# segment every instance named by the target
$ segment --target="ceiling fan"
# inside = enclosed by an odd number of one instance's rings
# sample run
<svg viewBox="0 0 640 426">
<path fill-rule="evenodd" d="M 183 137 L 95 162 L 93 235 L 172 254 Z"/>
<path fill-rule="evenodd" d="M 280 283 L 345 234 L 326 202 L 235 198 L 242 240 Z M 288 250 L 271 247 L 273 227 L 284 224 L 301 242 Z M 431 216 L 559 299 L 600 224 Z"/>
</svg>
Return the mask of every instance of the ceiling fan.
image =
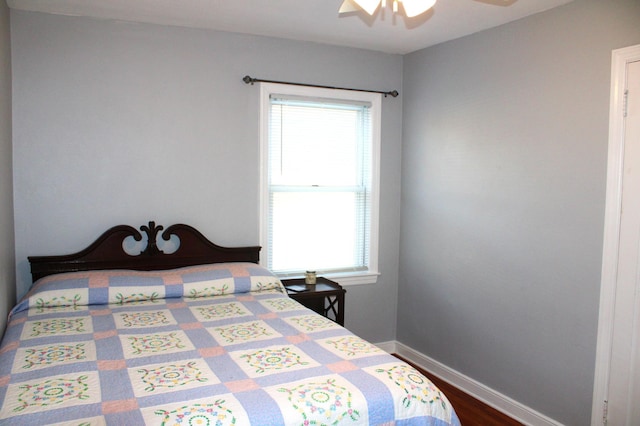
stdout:
<svg viewBox="0 0 640 426">
<path fill-rule="evenodd" d="M 386 8 L 387 0 L 344 0 L 339 9 L 339 14 L 353 12 L 357 12 L 363 10 L 370 15 L 374 15 L 380 5 L 382 9 Z M 398 12 L 398 4 L 401 4 L 406 16 L 410 18 L 414 17 L 426 12 L 435 5 L 436 0 L 388 0 L 392 1 L 394 14 Z M 475 0 L 475 1 L 491 5 L 502 6 L 510 6 L 518 0 Z"/>
<path fill-rule="evenodd" d="M 386 0 L 344 0 L 339 10 L 339 14 L 363 10 L 370 15 L 374 14 L 380 4 L 384 9 L 386 6 Z M 414 17 L 423 13 L 430 9 L 436 2 L 436 0 L 393 0 L 393 11 L 398 13 L 398 3 L 401 3 L 407 17 Z"/>
</svg>

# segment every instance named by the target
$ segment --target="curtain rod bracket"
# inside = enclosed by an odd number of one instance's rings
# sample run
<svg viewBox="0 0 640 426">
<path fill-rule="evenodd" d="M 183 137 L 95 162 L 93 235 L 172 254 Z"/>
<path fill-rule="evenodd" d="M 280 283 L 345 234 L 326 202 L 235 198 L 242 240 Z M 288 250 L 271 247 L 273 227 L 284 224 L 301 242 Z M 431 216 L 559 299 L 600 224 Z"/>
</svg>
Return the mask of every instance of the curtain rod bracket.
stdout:
<svg viewBox="0 0 640 426">
<path fill-rule="evenodd" d="M 383 94 L 385 97 L 389 96 L 396 97 L 400 94 L 397 90 L 389 91 L 380 91 L 359 89 L 347 88 L 335 87 L 331 86 L 317 85 L 298 83 L 281 81 L 267 80 L 253 78 L 248 75 L 243 77 L 244 83 L 254 85 L 254 83 L 259 82 L 271 83 L 282 84 L 311 87 L 331 89 L 344 90 Z"/>
</svg>

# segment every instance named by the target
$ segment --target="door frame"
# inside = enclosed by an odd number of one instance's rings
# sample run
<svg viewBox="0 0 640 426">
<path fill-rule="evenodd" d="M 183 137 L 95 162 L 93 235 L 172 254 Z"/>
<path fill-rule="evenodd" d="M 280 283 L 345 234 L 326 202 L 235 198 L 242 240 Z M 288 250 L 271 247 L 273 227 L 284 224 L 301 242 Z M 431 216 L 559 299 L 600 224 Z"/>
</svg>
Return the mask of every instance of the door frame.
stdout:
<svg viewBox="0 0 640 426">
<path fill-rule="evenodd" d="M 591 426 L 603 425 L 606 414 L 606 405 L 609 395 L 609 374 L 610 370 L 616 296 L 619 249 L 619 241 L 622 195 L 622 182 L 624 158 L 624 116 L 625 90 L 627 75 L 627 64 L 640 60 L 640 45 L 612 50 L 608 154 L 604 232 L 600 300 L 593 396 Z"/>
</svg>

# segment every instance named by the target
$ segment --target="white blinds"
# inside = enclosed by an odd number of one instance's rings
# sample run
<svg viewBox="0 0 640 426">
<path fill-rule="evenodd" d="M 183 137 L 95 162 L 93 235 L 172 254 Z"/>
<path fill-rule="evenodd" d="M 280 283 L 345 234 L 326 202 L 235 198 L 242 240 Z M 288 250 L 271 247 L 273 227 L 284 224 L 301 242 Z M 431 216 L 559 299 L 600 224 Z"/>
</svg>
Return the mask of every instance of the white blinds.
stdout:
<svg viewBox="0 0 640 426">
<path fill-rule="evenodd" d="M 309 99 L 293 97 L 280 97 L 271 95 L 269 105 L 268 166 L 268 267 L 281 274 L 312 270 L 324 272 L 355 271 L 366 270 L 368 266 L 371 219 L 372 144 L 371 107 L 368 103 L 326 99 Z"/>
</svg>

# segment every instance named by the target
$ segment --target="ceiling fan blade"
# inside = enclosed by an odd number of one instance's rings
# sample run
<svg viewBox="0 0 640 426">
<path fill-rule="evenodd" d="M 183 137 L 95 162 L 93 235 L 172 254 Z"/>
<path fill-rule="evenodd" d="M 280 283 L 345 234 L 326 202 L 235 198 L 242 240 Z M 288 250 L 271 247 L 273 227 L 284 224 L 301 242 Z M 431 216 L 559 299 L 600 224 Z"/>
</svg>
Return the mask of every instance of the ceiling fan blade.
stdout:
<svg viewBox="0 0 640 426">
<path fill-rule="evenodd" d="M 421 14 L 425 12 L 432 7 L 433 7 L 437 0 L 400 0 L 407 16 L 411 18 Z"/>
<path fill-rule="evenodd" d="M 377 9 L 379 5 L 381 0 L 344 0 L 339 10 L 339 13 L 358 11 L 363 10 L 369 14 L 369 15 L 373 15 Z"/>
<path fill-rule="evenodd" d="M 357 5 L 350 0 L 344 0 L 339 9 L 339 14 L 354 12 L 361 10 Z"/>
</svg>

